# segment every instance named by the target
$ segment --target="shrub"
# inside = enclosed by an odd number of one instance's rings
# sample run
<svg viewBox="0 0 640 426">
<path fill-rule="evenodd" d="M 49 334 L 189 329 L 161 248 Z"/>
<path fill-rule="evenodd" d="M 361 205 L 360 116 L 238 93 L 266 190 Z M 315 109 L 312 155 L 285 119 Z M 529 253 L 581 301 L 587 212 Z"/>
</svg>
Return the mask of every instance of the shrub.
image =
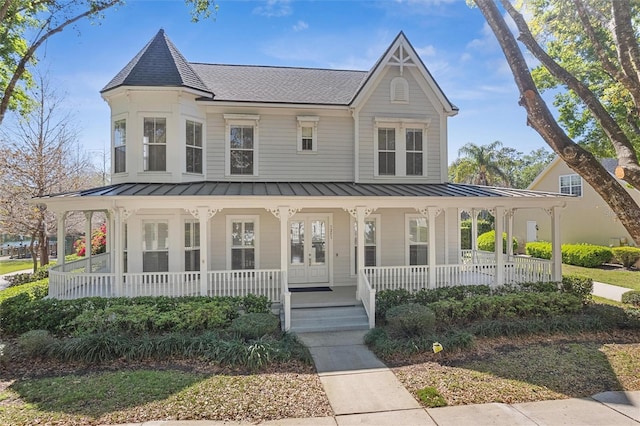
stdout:
<svg viewBox="0 0 640 426">
<path fill-rule="evenodd" d="M 417 396 L 420 401 L 426 406 L 430 408 L 442 407 L 447 405 L 447 403 L 443 396 L 438 392 L 436 388 L 432 387 L 425 387 L 417 390 Z"/>
<path fill-rule="evenodd" d="M 625 303 L 631 304 L 637 307 L 640 307 L 640 291 L 630 291 L 623 294 L 621 300 L 624 304 Z"/>
<path fill-rule="evenodd" d="M 413 302 L 425 305 L 438 301 L 447 299 L 460 300 L 477 295 L 487 295 L 491 294 L 491 288 L 486 285 L 466 285 L 462 286 L 443 287 L 432 289 L 423 289 L 417 292 L 413 296 Z"/>
<path fill-rule="evenodd" d="M 384 321 L 387 311 L 393 307 L 408 303 L 412 300 L 412 296 L 410 292 L 404 289 L 398 289 L 394 290 L 384 290 L 376 293 L 376 321 Z"/>
<path fill-rule="evenodd" d="M 562 283 L 561 287 L 563 292 L 572 294 L 580 298 L 584 303 L 588 303 L 592 300 L 593 280 L 589 277 L 578 274 L 568 274 L 562 276 Z"/>
<path fill-rule="evenodd" d="M 270 313 L 249 313 L 240 316 L 232 321 L 229 330 L 237 333 L 245 339 L 257 339 L 269 335 L 274 336 L 278 334 L 279 330 L 279 319 L 274 315 Z"/>
<path fill-rule="evenodd" d="M 49 268 L 53 265 L 47 264 L 37 269 L 35 273 L 25 273 L 10 275 L 5 277 L 5 280 L 9 283 L 8 287 L 11 287 L 20 285 L 45 279 L 49 277 Z"/>
<path fill-rule="evenodd" d="M 41 299 L 47 296 L 48 292 L 48 279 L 47 279 L 11 287 L 4 290 L 0 290 L 0 304 L 5 300 L 13 297 L 19 294 L 26 293 L 30 299 Z"/>
<path fill-rule="evenodd" d="M 614 247 L 611 249 L 614 258 L 617 263 L 622 264 L 625 268 L 629 268 L 637 263 L 640 258 L 640 248 L 634 247 Z"/>
<path fill-rule="evenodd" d="M 495 230 L 491 230 L 478 236 L 477 244 L 479 250 L 494 252 L 495 250 Z M 503 253 L 506 253 L 507 243 L 507 238 L 506 233 L 503 232 Z M 512 238 L 513 251 L 517 250 L 518 245 L 517 238 Z"/>
<path fill-rule="evenodd" d="M 55 338 L 46 330 L 31 330 L 19 336 L 17 342 L 18 347 L 29 357 L 40 357 L 45 356 L 52 351 L 57 342 Z"/>
<path fill-rule="evenodd" d="M 527 255 L 537 258 L 544 259 L 551 259 L 552 253 L 552 244 L 549 242 L 540 241 L 538 242 L 528 242 L 525 246 L 525 251 Z"/>
<path fill-rule="evenodd" d="M 404 337 L 425 336 L 434 332 L 436 317 L 433 311 L 426 306 L 414 303 L 404 304 L 392 308 L 387 311 L 386 318 L 389 334 L 394 337 Z"/>
<path fill-rule="evenodd" d="M 271 309 L 271 303 L 268 297 L 264 296 L 258 296 L 251 294 L 249 294 L 242 299 L 242 305 L 246 313 L 270 313 Z"/>
<path fill-rule="evenodd" d="M 567 264 L 591 268 L 597 267 L 611 260 L 613 254 L 610 248 L 606 247 L 586 244 L 562 244 L 562 262 Z"/>
</svg>

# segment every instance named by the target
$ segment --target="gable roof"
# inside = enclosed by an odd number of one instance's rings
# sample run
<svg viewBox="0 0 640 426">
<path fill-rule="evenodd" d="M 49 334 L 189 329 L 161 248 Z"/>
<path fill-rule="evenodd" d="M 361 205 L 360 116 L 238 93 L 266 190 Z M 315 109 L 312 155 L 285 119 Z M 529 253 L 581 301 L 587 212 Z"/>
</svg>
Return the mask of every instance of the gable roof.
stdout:
<svg viewBox="0 0 640 426">
<path fill-rule="evenodd" d="M 541 171 L 529 185 L 527 189 L 535 190 L 534 189 L 546 175 L 560 163 L 564 163 L 560 156 L 556 155 L 552 161 Z M 612 175 L 615 177 L 615 170 L 618 165 L 618 158 L 602 158 L 598 160 L 602 166 Z"/>
<path fill-rule="evenodd" d="M 399 33 L 387 50 L 369 71 L 339 70 L 311 68 L 190 63 L 186 60 L 161 29 L 145 47 L 102 89 L 101 94 L 122 86 L 188 87 L 203 92 L 202 100 L 212 99 L 216 101 L 334 105 L 351 106 L 371 81 L 375 79 L 400 45 L 408 51 L 413 65 L 418 67 L 444 108 L 453 115 L 459 109 L 450 103 L 402 32 Z"/>
<path fill-rule="evenodd" d="M 209 95 L 214 95 L 211 91 L 165 34 L 162 28 L 154 37 L 101 91 L 102 93 L 121 86 L 149 86 L 186 87 L 195 89 Z"/>
</svg>

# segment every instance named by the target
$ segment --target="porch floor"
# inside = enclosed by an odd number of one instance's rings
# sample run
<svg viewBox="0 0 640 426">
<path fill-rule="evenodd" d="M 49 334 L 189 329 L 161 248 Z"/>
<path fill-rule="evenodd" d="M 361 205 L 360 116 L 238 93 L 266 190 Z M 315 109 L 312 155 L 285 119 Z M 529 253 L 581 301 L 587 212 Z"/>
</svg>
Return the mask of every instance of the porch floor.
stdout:
<svg viewBox="0 0 640 426">
<path fill-rule="evenodd" d="M 331 291 L 305 292 L 291 293 L 291 306 L 293 309 L 300 308 L 338 306 L 354 306 L 361 303 L 356 300 L 356 285 L 340 286 L 334 285 Z"/>
</svg>

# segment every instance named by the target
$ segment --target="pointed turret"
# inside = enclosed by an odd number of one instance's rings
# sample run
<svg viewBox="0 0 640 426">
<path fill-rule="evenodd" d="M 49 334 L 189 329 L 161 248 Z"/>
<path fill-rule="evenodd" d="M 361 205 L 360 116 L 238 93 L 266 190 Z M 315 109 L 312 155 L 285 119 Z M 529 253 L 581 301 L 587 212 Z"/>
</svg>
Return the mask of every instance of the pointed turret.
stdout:
<svg viewBox="0 0 640 426">
<path fill-rule="evenodd" d="M 170 87 L 187 87 L 213 96 L 212 90 L 207 87 L 182 55 L 165 34 L 164 30 L 160 29 L 153 39 L 102 89 L 101 94 L 121 86 L 147 86 Z"/>
</svg>

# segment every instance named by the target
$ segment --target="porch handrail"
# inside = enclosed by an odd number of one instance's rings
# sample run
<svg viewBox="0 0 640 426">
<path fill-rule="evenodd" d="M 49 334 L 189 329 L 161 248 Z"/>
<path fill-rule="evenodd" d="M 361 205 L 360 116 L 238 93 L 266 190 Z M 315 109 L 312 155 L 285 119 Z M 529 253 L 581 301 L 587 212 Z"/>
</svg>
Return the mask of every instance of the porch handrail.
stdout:
<svg viewBox="0 0 640 426">
<path fill-rule="evenodd" d="M 70 271 L 72 272 L 64 272 L 51 268 L 49 272 L 49 282 L 48 297 L 58 299 L 74 299 L 86 297 L 112 297 L 117 296 L 114 290 L 115 274 L 109 273 L 89 273 Z"/>
<path fill-rule="evenodd" d="M 362 268 L 358 275 L 358 294 L 359 298 L 362 302 L 366 312 L 368 316 L 369 324 L 369 328 L 371 329 L 375 328 L 375 319 L 376 309 L 375 307 L 376 291 L 371 285 L 365 272 Z"/>
<path fill-rule="evenodd" d="M 200 294 L 200 272 L 186 271 L 188 272 L 155 272 L 127 273 L 123 274 L 123 294 L 120 296 L 129 297 L 152 296 L 168 296 L 172 297 L 187 296 L 196 296 Z"/>
<path fill-rule="evenodd" d="M 367 277 L 371 287 L 377 291 L 388 290 L 392 290 L 404 288 L 410 291 L 417 291 L 428 286 L 428 266 L 424 265 L 413 265 L 411 266 L 386 266 L 366 267 L 361 270 Z"/>
<path fill-rule="evenodd" d="M 85 257 L 69 262 L 59 263 L 51 267 L 50 271 L 82 273 L 96 272 L 111 272 L 109 267 L 110 263 L 110 253 L 108 252 L 89 257 Z"/>
<path fill-rule="evenodd" d="M 266 296 L 272 302 L 277 302 L 281 300 L 282 284 L 282 273 L 284 272 L 279 269 L 264 269 L 260 270 L 234 270 L 212 271 L 207 271 L 208 281 L 208 296 L 245 296 L 248 294 L 253 294 L 259 296 Z"/>
</svg>

